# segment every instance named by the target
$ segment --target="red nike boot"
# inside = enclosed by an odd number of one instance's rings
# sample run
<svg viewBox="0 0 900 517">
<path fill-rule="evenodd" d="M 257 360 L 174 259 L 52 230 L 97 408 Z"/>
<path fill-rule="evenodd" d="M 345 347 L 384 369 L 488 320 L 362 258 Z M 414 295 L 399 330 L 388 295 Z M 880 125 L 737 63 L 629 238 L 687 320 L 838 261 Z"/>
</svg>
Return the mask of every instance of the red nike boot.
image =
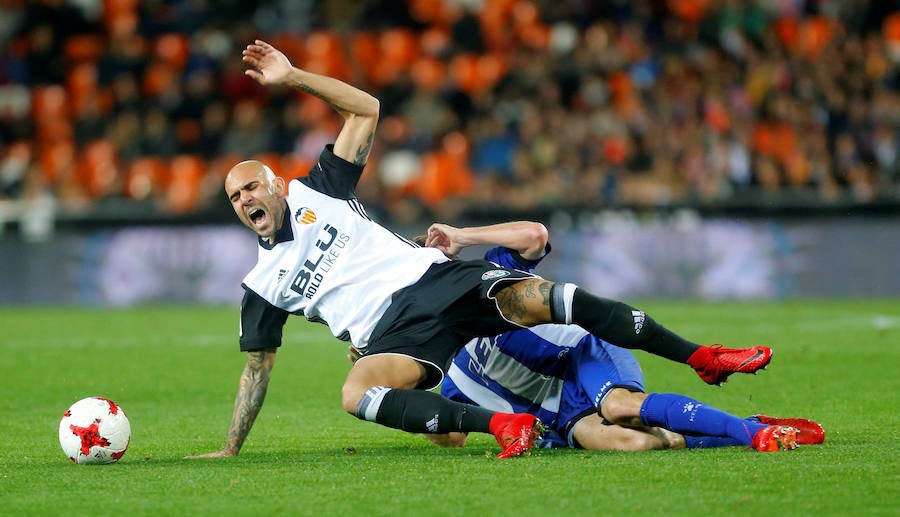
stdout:
<svg viewBox="0 0 900 517">
<path fill-rule="evenodd" d="M 508 458 L 528 453 L 541 433 L 543 428 L 539 419 L 529 414 L 496 413 L 492 418 L 489 427 L 490 432 L 494 435 L 503 451 L 496 456 L 499 458 Z"/>
<path fill-rule="evenodd" d="M 749 418 L 755 420 L 763 424 L 770 425 L 790 426 L 796 429 L 797 433 L 797 444 L 820 444 L 824 442 L 825 438 L 825 433 L 823 427 L 816 422 L 802 418 L 779 418 L 762 415 L 755 415 Z"/>
<path fill-rule="evenodd" d="M 736 372 L 745 373 L 754 373 L 766 367 L 771 360 L 772 354 L 771 348 L 764 346 L 755 346 L 741 349 L 725 348 L 720 345 L 702 346 L 688 358 L 687 363 L 694 368 L 697 373 L 706 383 L 718 385 L 726 381 L 729 375 Z"/>
<path fill-rule="evenodd" d="M 752 439 L 751 448 L 755 449 L 761 452 L 777 452 L 783 450 L 791 450 L 796 449 L 797 445 L 796 438 L 796 430 L 789 426 L 770 425 L 758 431 Z"/>
</svg>

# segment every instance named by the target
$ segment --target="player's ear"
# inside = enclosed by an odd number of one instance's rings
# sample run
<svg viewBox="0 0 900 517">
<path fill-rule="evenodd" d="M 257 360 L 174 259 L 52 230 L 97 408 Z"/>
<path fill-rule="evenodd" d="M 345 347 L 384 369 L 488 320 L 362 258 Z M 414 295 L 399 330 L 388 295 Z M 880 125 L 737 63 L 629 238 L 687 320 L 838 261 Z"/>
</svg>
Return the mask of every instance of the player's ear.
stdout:
<svg viewBox="0 0 900 517">
<path fill-rule="evenodd" d="M 284 179 L 278 176 L 276 176 L 272 181 L 273 189 L 273 193 L 284 196 L 286 193 L 286 185 Z"/>
</svg>

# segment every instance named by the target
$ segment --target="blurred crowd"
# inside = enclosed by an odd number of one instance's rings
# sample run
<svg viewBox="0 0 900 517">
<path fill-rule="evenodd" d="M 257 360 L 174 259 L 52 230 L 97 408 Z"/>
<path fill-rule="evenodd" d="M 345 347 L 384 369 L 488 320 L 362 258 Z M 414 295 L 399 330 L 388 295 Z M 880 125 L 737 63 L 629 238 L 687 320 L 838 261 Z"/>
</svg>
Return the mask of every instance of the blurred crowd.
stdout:
<svg viewBox="0 0 900 517">
<path fill-rule="evenodd" d="M 900 203 L 900 12 L 894 0 L 293 0 L 0 0 L 0 200 L 52 199 L 63 213 L 80 214 L 103 208 L 183 214 L 227 205 L 221 188 L 224 173 L 239 160 L 259 157 L 286 179 L 305 174 L 338 129 L 340 120 L 323 101 L 296 92 L 264 89 L 245 76 L 240 50 L 255 38 L 263 38 L 285 52 L 295 66 L 338 77 L 379 97 L 382 113 L 373 152 L 357 194 L 368 204 L 394 220 L 411 221 L 424 216 L 448 217 L 481 206 L 522 212 L 546 207 L 689 206 L 737 203 Z"/>
</svg>

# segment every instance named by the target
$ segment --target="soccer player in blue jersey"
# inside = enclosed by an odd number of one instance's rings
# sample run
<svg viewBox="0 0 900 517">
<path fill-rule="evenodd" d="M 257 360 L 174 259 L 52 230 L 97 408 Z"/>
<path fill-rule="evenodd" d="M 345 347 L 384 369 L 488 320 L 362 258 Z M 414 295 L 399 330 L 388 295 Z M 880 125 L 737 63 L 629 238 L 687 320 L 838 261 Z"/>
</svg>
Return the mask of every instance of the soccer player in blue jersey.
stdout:
<svg viewBox="0 0 900 517">
<path fill-rule="evenodd" d="M 495 412 L 454 402 L 428 390 L 439 384 L 453 356 L 470 339 L 545 323 L 576 324 L 623 347 L 639 349 L 692 365 L 706 382 L 719 383 L 735 372 L 751 373 L 769 364 L 771 349 L 759 346 L 745 349 L 717 349 L 690 342 L 667 329 L 642 312 L 618 301 L 597 297 L 573 284 L 556 284 L 527 272 L 506 268 L 484 260 L 452 261 L 437 249 L 419 247 L 371 220 L 354 193 L 372 146 L 380 108 L 378 99 L 342 81 L 294 67 L 281 51 L 258 39 L 244 50 L 241 59 L 251 67 L 245 73 L 262 85 L 291 88 L 321 98 L 345 120 L 333 143 L 326 146 L 308 175 L 286 183 L 266 165 L 253 159 L 232 166 L 225 179 L 225 192 L 239 220 L 258 235 L 258 262 L 244 278 L 239 347 L 249 355 L 239 385 L 224 448 L 199 457 L 232 456 L 238 454 L 263 403 L 287 316 L 296 315 L 327 325 L 335 337 L 352 343 L 363 355 L 350 370 L 342 388 L 342 408 L 360 419 L 415 433 L 481 432 L 493 434 L 502 448 L 500 458 L 521 455 L 531 447 L 541 423 L 532 415 Z"/>
<path fill-rule="evenodd" d="M 799 418 L 781 419 L 759 415 L 745 420 L 682 395 L 663 393 L 645 393 L 642 372 L 632 352 L 603 341 L 577 326 L 540 325 L 527 329 L 510 331 L 497 336 L 473 339 L 456 356 L 441 387 L 441 393 L 451 399 L 500 411 L 532 413 L 549 427 L 544 437 L 545 445 L 604 450 L 638 450 L 686 447 L 690 448 L 741 445 L 768 452 L 794 448 L 797 443 L 822 443 L 825 434 L 818 423 Z M 423 244 L 436 247 L 454 257 L 468 245 L 498 244 L 487 251 L 484 258 L 505 267 L 532 271 L 550 250 L 546 228 L 538 222 L 515 222 L 481 227 L 459 228 L 441 224 L 431 225 L 426 238 L 419 238 Z M 437 444 L 462 446 L 465 442 L 465 434 L 430 436 Z"/>
</svg>

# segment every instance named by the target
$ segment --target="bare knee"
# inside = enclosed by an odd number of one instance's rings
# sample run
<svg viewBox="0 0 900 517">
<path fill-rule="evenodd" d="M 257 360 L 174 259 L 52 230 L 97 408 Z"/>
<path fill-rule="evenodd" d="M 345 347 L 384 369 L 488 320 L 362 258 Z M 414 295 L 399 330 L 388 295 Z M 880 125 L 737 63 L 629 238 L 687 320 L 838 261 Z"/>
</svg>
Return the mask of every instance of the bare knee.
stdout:
<svg viewBox="0 0 900 517">
<path fill-rule="evenodd" d="M 630 427 L 638 427 L 643 425 L 640 418 L 640 408 L 647 394 L 640 392 L 632 392 L 623 388 L 613 388 L 605 398 L 601 406 L 601 414 L 609 421 L 615 424 Z"/>
<path fill-rule="evenodd" d="M 352 367 L 342 388 L 342 406 L 345 411 L 355 415 L 360 402 L 368 389 L 378 386 L 412 389 L 425 379 L 426 372 L 423 366 L 410 357 L 390 354 L 381 354 L 360 358 Z"/>
<path fill-rule="evenodd" d="M 344 386 L 342 388 L 342 406 L 345 411 L 351 414 L 355 414 L 363 395 L 368 388 L 355 384 L 349 384 L 345 382 Z"/>
</svg>

